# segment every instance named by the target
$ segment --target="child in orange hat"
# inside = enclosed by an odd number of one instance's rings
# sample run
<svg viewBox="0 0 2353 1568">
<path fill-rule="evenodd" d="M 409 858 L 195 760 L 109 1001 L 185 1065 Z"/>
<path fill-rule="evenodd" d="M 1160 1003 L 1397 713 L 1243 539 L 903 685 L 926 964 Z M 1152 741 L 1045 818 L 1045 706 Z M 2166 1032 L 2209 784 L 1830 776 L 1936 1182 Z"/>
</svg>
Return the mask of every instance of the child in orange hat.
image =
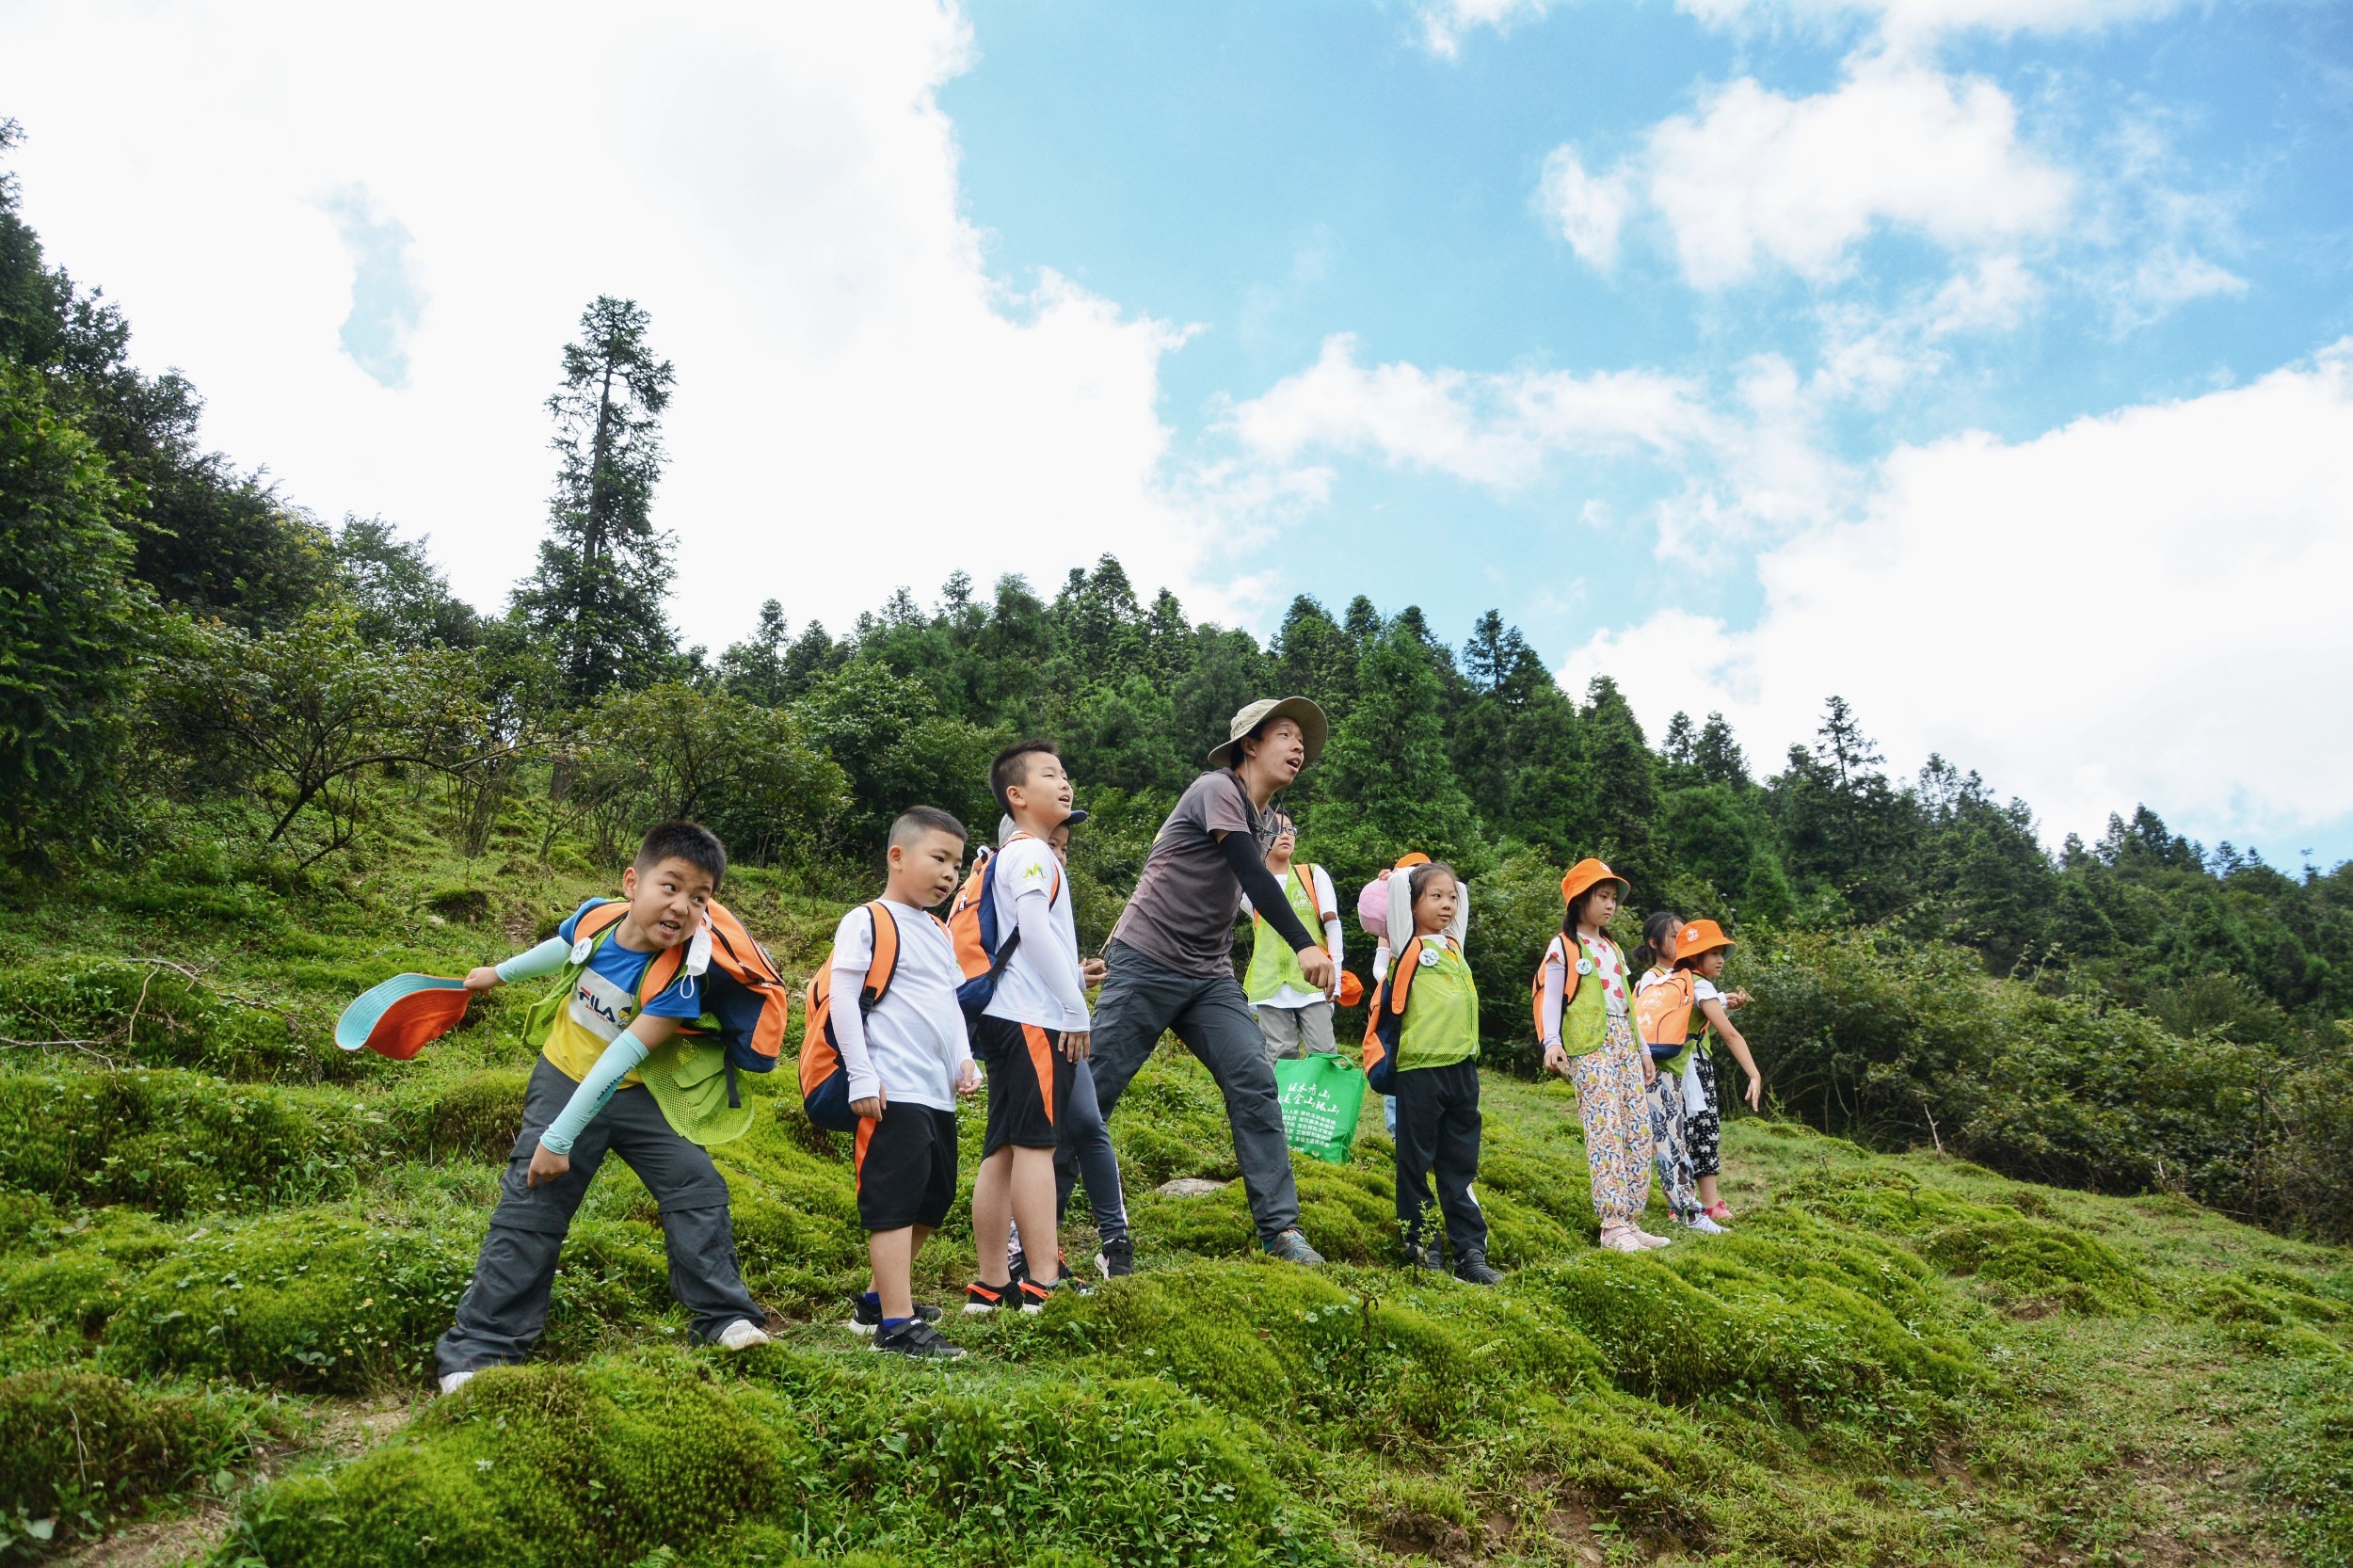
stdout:
<svg viewBox="0 0 2353 1568">
<path fill-rule="evenodd" d="M 1636 1030 L 1655 1072 L 1646 1089 L 1657 1176 L 1672 1217 L 1680 1224 L 1712 1235 L 1721 1229 L 1705 1214 L 1697 1190 L 1693 1157 L 1688 1135 L 1689 1115 L 1700 1107 L 1696 1080 L 1690 1077 L 1695 1051 L 1690 1031 L 1695 976 L 1673 968 L 1685 921 L 1662 910 L 1647 919 L 1640 956 L 1657 960 L 1636 984 Z"/>
<path fill-rule="evenodd" d="M 1750 1000 L 1745 989 L 1723 992 L 1716 985 L 1735 944 L 1713 920 L 1699 920 L 1683 927 L 1676 936 L 1675 969 L 1691 974 L 1694 1004 L 1705 1023 L 1700 1039 L 1695 1043 L 1687 1081 L 1687 1102 L 1689 1080 L 1695 1080 L 1701 1108 L 1687 1116 L 1686 1137 L 1691 1157 L 1703 1219 L 1717 1224 L 1731 1218 L 1731 1212 L 1721 1197 L 1721 1115 L 1715 1067 L 1707 1044 L 1710 1037 L 1721 1040 L 1749 1077 L 1744 1097 L 1753 1111 L 1761 1104 L 1761 1074 L 1741 1032 L 1730 1022 L 1729 1011 Z"/>
<path fill-rule="evenodd" d="M 1629 887 L 1601 860 L 1589 857 L 1570 869 L 1561 882 L 1565 906 L 1561 932 L 1548 945 L 1533 984 L 1535 1020 L 1546 1069 L 1567 1076 L 1576 1086 L 1602 1247 L 1626 1252 L 1667 1246 L 1669 1239 L 1645 1232 L 1636 1224 L 1648 1200 L 1654 1149 L 1645 1087 L 1654 1071 L 1633 1031 L 1631 971 L 1627 957 L 1605 930 Z"/>
</svg>

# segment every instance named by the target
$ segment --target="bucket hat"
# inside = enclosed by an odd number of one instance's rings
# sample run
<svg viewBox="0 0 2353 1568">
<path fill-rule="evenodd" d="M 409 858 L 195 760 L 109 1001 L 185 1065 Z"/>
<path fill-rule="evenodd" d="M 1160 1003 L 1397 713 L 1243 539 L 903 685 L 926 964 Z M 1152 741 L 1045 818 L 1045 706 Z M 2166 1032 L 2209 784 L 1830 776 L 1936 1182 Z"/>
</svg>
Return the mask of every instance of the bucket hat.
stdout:
<svg viewBox="0 0 2353 1568">
<path fill-rule="evenodd" d="M 1561 885 L 1564 902 L 1573 902 L 1585 891 L 1605 881 L 1614 881 L 1619 885 L 1621 902 L 1630 896 L 1630 884 L 1597 857 L 1587 857 L 1575 864 L 1564 875 Z"/>
<path fill-rule="evenodd" d="M 464 1016 L 471 996 L 462 980 L 404 972 L 379 984 L 351 1002 L 338 1018 L 335 1032 L 336 1045 L 347 1052 L 366 1048 L 394 1061 L 411 1060 L 423 1048 L 456 1027 Z"/>
<path fill-rule="evenodd" d="M 1675 940 L 1675 956 L 1678 961 L 1695 957 L 1714 949 L 1732 949 L 1737 944 L 1722 932 L 1717 921 L 1709 920 L 1698 920 L 1688 923 L 1683 927 Z"/>
<path fill-rule="evenodd" d="M 1305 696 L 1293 696 L 1277 699 L 1262 699 L 1243 707 L 1231 718 L 1228 739 L 1207 754 L 1211 767 L 1228 767 L 1241 754 L 1241 744 L 1256 728 L 1280 718 L 1289 718 L 1299 726 L 1305 744 L 1306 766 L 1315 762 L 1323 749 L 1329 735 L 1329 721 L 1320 706 Z"/>
</svg>

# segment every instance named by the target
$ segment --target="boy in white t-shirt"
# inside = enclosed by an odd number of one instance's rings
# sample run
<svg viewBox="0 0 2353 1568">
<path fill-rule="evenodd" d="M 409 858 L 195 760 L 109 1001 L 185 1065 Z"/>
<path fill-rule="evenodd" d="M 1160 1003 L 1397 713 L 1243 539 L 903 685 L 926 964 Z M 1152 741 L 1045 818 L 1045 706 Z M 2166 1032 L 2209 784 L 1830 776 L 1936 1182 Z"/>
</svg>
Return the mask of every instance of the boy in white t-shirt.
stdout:
<svg viewBox="0 0 2353 1568">
<path fill-rule="evenodd" d="M 1076 1062 L 1087 1053 L 1091 1026 L 1069 886 L 1048 838 L 1073 811 L 1073 788 L 1053 744 L 1033 739 L 1005 748 L 991 764 L 991 789 L 1018 832 L 998 851 L 989 891 L 1000 942 L 1016 943 L 972 1031 L 973 1051 L 987 1066 L 987 1126 L 972 1205 L 979 1276 L 968 1288 L 966 1312 L 984 1312 L 1016 1303 L 1025 1311 L 1039 1311 L 1055 1289 L 1064 1287 L 1055 1217 L 1054 1153 L 1067 1108 Z M 1006 1262 L 1010 1232 L 1017 1219 L 1029 1265 L 1016 1286 Z"/>
<path fill-rule="evenodd" d="M 831 959 L 833 998 L 856 999 L 865 985 L 880 920 L 889 920 L 897 943 L 897 961 L 882 998 L 870 1009 L 838 1005 L 831 1023 L 846 1073 L 852 1112 L 860 1118 L 854 1149 L 859 1216 L 868 1232 L 873 1288 L 856 1305 L 852 1327 L 873 1334 L 875 1351 L 946 1361 L 965 1354 L 933 1327 L 939 1311 L 912 1303 L 913 1256 L 947 1216 L 957 1184 L 956 1097 L 979 1087 L 957 991 L 964 977 L 946 926 L 929 911 L 952 894 L 959 879 L 967 833 L 959 821 L 941 809 L 919 806 L 901 813 L 888 831 L 888 879 L 883 898 L 850 911 L 838 925 Z"/>
</svg>

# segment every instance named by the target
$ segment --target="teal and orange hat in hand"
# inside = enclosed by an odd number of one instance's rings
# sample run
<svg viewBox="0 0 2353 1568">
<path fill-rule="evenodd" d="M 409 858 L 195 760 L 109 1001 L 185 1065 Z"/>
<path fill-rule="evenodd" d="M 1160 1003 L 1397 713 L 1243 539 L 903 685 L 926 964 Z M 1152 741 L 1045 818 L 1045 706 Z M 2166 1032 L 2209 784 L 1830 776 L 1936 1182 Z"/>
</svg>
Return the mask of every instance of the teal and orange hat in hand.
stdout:
<svg viewBox="0 0 2353 1568">
<path fill-rule="evenodd" d="M 337 1021 L 335 1042 L 344 1051 L 355 1051 L 364 1047 L 396 1062 L 410 1060 L 428 1044 L 447 1033 L 462 1019 L 471 996 L 463 980 L 404 972 L 379 984 L 348 1004 Z"/>
</svg>

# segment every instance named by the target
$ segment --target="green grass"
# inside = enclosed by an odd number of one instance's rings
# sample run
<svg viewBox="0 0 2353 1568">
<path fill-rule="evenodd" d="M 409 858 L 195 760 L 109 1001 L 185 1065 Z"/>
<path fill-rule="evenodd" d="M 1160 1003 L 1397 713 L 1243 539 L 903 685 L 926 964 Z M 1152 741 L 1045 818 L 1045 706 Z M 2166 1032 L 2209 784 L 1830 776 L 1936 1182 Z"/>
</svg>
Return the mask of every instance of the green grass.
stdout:
<svg viewBox="0 0 2353 1568">
<path fill-rule="evenodd" d="M 1377 1109 L 1350 1166 L 1299 1166 L 1305 1226 L 1334 1264 L 1305 1272 L 1259 1258 L 1238 1183 L 1198 1199 L 1154 1192 L 1171 1177 L 1235 1176 L 1221 1104 L 1205 1073 L 1173 1048 L 1141 1076 L 1117 1118 L 1143 1272 L 1032 1320 L 947 1320 L 974 1355 L 948 1370 L 888 1363 L 840 1327 L 864 1266 L 844 1144 L 800 1123 L 788 1073 L 754 1083 L 756 1130 L 722 1153 L 746 1279 L 795 1325 L 776 1347 L 736 1357 L 688 1346 L 649 1194 L 616 1162 L 599 1177 L 567 1247 L 542 1351 L 444 1400 L 427 1397 L 429 1351 L 470 1272 L 529 1066 L 515 1032 L 526 996 L 500 992 L 448 1039 L 404 1065 L 334 1050 L 331 1021 L 348 997 L 400 968 L 456 973 L 532 941 L 600 884 L 508 861 L 460 864 L 422 839 L 384 864 L 309 882 L 212 850 L 66 888 L 21 889 L 0 942 L 0 1555 L 38 1557 L 185 1518 L 191 1553 L 229 1564 L 1015 1562 L 2044 1563 L 2353 1560 L 2353 1256 L 2244 1228 L 2171 1196 L 2112 1198 L 2021 1184 L 1936 1155 L 1880 1156 L 1785 1123 L 1735 1121 L 1724 1140 L 1735 1234 L 1632 1257 L 1596 1252 L 1572 1094 L 1489 1075 L 1481 1192 L 1507 1284 L 1484 1292 L 1400 1272 Z M 793 969 L 817 962 L 838 908 L 755 872 L 731 880 L 728 896 Z M 921 1260 L 919 1294 L 949 1300 L 971 1263 L 962 1211 Z M 965 1118 L 967 1191 L 981 1129 Z"/>
</svg>

